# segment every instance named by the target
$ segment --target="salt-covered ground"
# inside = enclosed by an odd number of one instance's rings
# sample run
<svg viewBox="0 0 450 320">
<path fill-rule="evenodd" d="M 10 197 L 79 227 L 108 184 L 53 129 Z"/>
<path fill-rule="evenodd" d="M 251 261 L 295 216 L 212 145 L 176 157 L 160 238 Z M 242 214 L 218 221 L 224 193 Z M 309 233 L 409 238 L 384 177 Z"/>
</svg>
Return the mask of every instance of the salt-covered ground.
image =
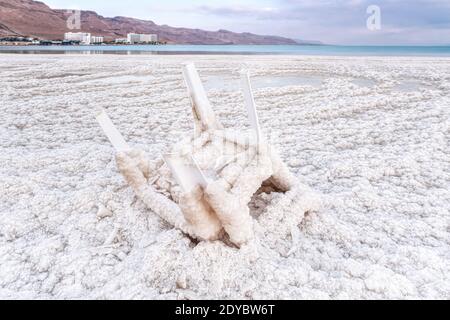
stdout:
<svg viewBox="0 0 450 320">
<path fill-rule="evenodd" d="M 351 299 L 418 298 L 450 298 L 450 58 L 355 58 L 264 56 L 105 56 L 0 55 L 0 298 L 146 298 L 169 299 L 220 298 L 256 299 L 313 298 Z M 256 222 L 258 241 L 256 254 L 252 248 L 234 249 L 220 242 L 197 244 L 162 221 L 138 200 L 116 169 L 113 151 L 94 118 L 95 108 L 104 107 L 129 142 L 156 157 L 192 130 L 189 104 L 179 65 L 187 61 L 196 62 L 217 113 L 225 125 L 232 128 L 242 128 L 248 123 L 237 83 L 238 71 L 243 68 L 251 69 L 262 127 L 293 171 L 306 183 L 322 195 L 324 208 L 319 212 L 312 213 L 286 237 L 276 238 Z"/>
</svg>

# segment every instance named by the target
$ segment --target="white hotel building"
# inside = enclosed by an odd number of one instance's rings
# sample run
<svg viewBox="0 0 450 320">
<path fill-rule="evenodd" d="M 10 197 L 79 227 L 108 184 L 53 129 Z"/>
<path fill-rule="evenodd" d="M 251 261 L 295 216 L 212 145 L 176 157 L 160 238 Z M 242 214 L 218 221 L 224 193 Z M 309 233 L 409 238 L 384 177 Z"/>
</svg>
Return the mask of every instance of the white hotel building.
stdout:
<svg viewBox="0 0 450 320">
<path fill-rule="evenodd" d="M 143 34 L 129 33 L 127 36 L 127 42 L 131 44 L 138 43 L 146 43 L 157 42 L 158 40 L 158 36 L 155 34 Z"/>
<path fill-rule="evenodd" d="M 104 37 L 100 36 L 93 36 L 89 33 L 78 32 L 76 33 L 68 32 L 70 33 L 65 33 L 64 38 L 65 40 L 72 41 L 78 41 L 82 44 L 86 45 L 95 44 L 99 44 L 103 43 L 104 39 Z"/>
</svg>

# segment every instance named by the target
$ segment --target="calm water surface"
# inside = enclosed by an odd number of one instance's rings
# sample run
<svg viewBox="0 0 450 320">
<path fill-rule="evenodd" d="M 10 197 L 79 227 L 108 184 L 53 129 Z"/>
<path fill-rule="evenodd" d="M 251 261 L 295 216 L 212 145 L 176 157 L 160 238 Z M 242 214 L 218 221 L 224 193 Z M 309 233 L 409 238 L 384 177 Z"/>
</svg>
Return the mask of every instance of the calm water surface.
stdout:
<svg viewBox="0 0 450 320">
<path fill-rule="evenodd" d="M 75 54 L 186 54 L 269 54 L 292 55 L 315 55 L 338 56 L 439 56 L 450 57 L 450 46 L 350 46 L 306 45 L 125 45 L 115 46 L 102 45 L 98 46 L 0 46 L 0 53 L 44 54 L 46 53 Z"/>
</svg>

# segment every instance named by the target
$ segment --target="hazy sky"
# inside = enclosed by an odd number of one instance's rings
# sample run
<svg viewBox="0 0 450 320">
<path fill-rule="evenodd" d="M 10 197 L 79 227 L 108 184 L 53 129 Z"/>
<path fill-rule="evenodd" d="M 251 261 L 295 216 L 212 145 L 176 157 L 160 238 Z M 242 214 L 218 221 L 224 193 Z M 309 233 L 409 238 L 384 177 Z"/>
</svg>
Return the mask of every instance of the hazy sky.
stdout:
<svg viewBox="0 0 450 320">
<path fill-rule="evenodd" d="M 94 10 L 105 16 L 115 16 L 119 15 L 151 20 L 156 23 L 210 30 L 225 29 L 238 32 L 246 31 L 261 34 L 281 35 L 296 39 L 318 40 L 331 44 L 450 44 L 450 0 L 282 0 L 167 0 L 134 0 L 130 1 L 116 0 L 42 0 L 53 8 L 73 8 Z M 381 11 L 381 29 L 372 31 L 367 28 L 366 22 L 370 15 L 366 12 L 369 5 L 378 5 Z"/>
</svg>

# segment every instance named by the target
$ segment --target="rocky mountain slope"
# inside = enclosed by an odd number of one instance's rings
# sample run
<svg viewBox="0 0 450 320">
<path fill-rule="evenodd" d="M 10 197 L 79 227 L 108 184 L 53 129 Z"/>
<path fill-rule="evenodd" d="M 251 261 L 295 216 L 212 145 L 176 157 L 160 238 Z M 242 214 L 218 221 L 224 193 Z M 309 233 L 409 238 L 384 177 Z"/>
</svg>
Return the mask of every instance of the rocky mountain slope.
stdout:
<svg viewBox="0 0 450 320">
<path fill-rule="evenodd" d="M 171 27 L 166 25 L 158 25 L 153 22 L 125 17 L 104 17 L 92 11 L 81 11 L 81 31 L 105 36 L 106 41 L 126 36 L 129 32 L 146 33 L 157 33 L 160 39 L 169 43 L 186 44 L 296 44 L 296 40 L 275 36 L 264 36 L 247 33 L 236 33 L 225 30 L 213 31 L 207 31 L 198 29 L 180 28 Z M 27 0 L 0 0 L 0 36 L 13 35 L 31 36 L 51 40 L 61 39 L 64 33 L 70 31 L 67 26 L 67 19 L 70 14 L 65 10 L 58 10 L 52 9 L 42 2 Z"/>
</svg>

